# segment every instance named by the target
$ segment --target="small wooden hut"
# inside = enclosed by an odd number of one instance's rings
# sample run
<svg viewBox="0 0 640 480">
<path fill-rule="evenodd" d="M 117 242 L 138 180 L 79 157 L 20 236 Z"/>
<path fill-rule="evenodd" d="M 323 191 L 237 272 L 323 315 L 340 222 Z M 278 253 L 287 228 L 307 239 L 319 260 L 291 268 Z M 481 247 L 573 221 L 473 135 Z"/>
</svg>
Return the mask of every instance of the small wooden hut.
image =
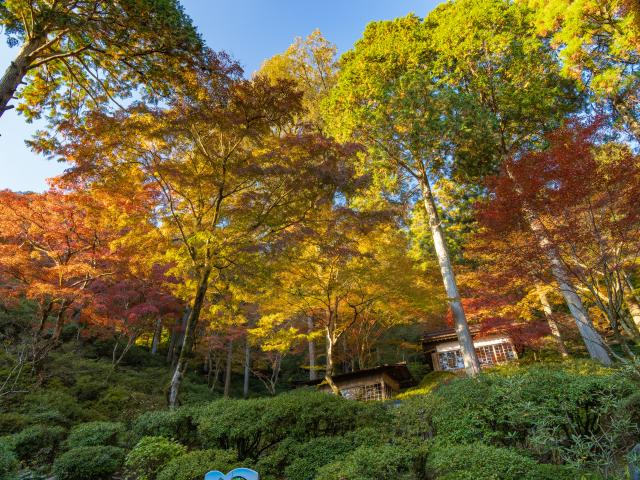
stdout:
<svg viewBox="0 0 640 480">
<path fill-rule="evenodd" d="M 464 365 L 456 333 L 452 327 L 426 333 L 423 337 L 423 348 L 428 364 L 436 371 L 456 371 L 464 369 Z M 517 358 L 517 353 L 512 339 L 507 335 L 501 334 L 489 335 L 483 334 L 477 326 L 470 327 L 477 356 L 482 367 L 490 367 L 508 362 Z"/>
<path fill-rule="evenodd" d="M 403 388 L 413 386 L 415 382 L 405 363 L 400 363 L 389 365 L 383 365 L 368 369 L 336 375 L 331 378 L 340 390 L 343 397 L 354 400 L 369 401 L 378 401 L 390 399 Z M 332 392 L 329 386 L 323 378 L 305 383 L 309 385 L 317 385 L 320 391 Z"/>
</svg>

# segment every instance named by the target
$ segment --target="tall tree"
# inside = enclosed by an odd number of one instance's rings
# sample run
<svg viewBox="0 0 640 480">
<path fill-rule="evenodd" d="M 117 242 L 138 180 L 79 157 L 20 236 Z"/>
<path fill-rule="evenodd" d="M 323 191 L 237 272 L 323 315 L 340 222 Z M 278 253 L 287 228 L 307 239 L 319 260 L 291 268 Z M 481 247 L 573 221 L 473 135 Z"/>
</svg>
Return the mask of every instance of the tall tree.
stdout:
<svg viewBox="0 0 640 480">
<path fill-rule="evenodd" d="M 636 0 L 585 0 L 581 1 L 559 0 L 521 0 L 533 8 L 535 22 L 538 32 L 548 38 L 562 60 L 562 74 L 578 82 L 597 106 L 602 106 L 611 113 L 611 118 L 620 122 L 636 139 L 640 138 L 640 95 L 640 12 Z"/>
<path fill-rule="evenodd" d="M 433 23 L 435 46 L 438 51 L 438 74 L 444 83 L 457 92 L 464 92 L 465 105 L 476 113 L 457 119 L 454 155 L 461 155 L 469 162 L 476 162 L 488 155 L 493 156 L 496 165 L 503 164 L 510 158 L 514 158 L 532 148 L 539 148 L 542 135 L 557 126 L 564 116 L 576 111 L 581 105 L 573 84 L 569 81 L 563 81 L 555 54 L 544 40 L 535 35 L 530 11 L 518 4 L 501 0 L 494 0 L 488 4 L 477 0 L 460 0 L 435 10 L 429 18 Z M 590 355 L 605 364 L 611 363 L 603 341 L 594 329 L 587 310 L 535 212 L 525 204 L 523 208 L 535 240 L 546 254 L 551 271 L 589 349 Z M 446 115 L 454 119 L 461 117 L 455 108 Z M 470 35 L 466 26 L 471 22 L 475 35 Z M 498 24 L 500 35 L 495 34 Z"/>
<path fill-rule="evenodd" d="M 460 297 L 451 258 L 433 192 L 433 182 L 449 168 L 445 151 L 445 126 L 441 112 L 445 110 L 442 104 L 451 98 L 448 92 L 438 88 L 430 71 L 435 60 L 428 39 L 428 35 L 418 17 L 410 16 L 395 21 L 370 24 L 354 49 L 342 57 L 340 77 L 331 97 L 328 115 L 334 132 L 345 137 L 351 136 L 364 143 L 370 148 L 369 164 L 365 168 L 377 177 L 392 174 L 399 192 L 411 192 L 416 186 L 421 194 L 421 202 L 428 219 L 434 246 L 450 308 L 454 312 L 455 326 L 468 375 L 476 375 L 480 369 Z"/>
<path fill-rule="evenodd" d="M 321 132 L 324 127 L 321 109 L 322 102 L 336 82 L 338 68 L 337 63 L 337 48 L 325 38 L 318 29 L 305 38 L 296 38 L 294 42 L 285 52 L 276 55 L 265 61 L 261 67 L 259 74 L 265 76 L 273 81 L 282 80 L 288 80 L 294 82 L 297 89 L 303 93 L 303 99 L 302 103 L 304 110 L 301 120 Z"/>
<path fill-rule="evenodd" d="M 0 116 L 14 105 L 9 104 L 15 97 L 19 101 L 18 109 L 30 118 L 36 118 L 45 113 L 53 117 L 75 114 L 84 106 L 95 108 L 130 96 L 135 92 L 154 95 L 166 93 L 168 81 L 180 73 L 182 67 L 198 55 L 203 45 L 190 20 L 176 0 L 8 0 L 0 3 L 0 24 L 11 47 L 18 47 L 19 51 L 0 79 Z M 27 87 L 18 89 L 25 82 Z"/>
<path fill-rule="evenodd" d="M 543 231 L 547 243 L 539 245 L 539 255 L 546 256 L 551 248 L 559 267 L 569 282 L 579 288 L 602 311 L 612 331 L 624 346 L 620 336 L 620 328 L 626 326 L 630 333 L 636 328 L 624 302 L 626 291 L 624 284 L 625 269 L 636 263 L 640 247 L 637 242 L 638 210 L 635 194 L 638 178 L 637 160 L 626 147 L 613 145 L 598 145 L 597 128 L 572 123 L 548 136 L 550 147 L 542 152 L 534 152 L 511 161 L 505 168 L 511 172 L 497 178 L 492 189 L 495 196 L 490 205 L 490 218 L 518 229 L 516 219 L 528 223 L 532 212 Z M 581 332 L 591 355 L 594 346 L 588 340 L 603 342 L 598 334 L 594 339 L 589 332 Z M 587 326 L 578 324 L 579 328 L 595 331 L 590 320 Z"/>
<path fill-rule="evenodd" d="M 248 250 L 259 247 L 313 210 L 324 194 L 333 194 L 345 161 L 354 152 L 351 147 L 343 147 L 314 135 L 281 136 L 282 128 L 300 108 L 300 95 L 292 90 L 290 83 L 282 81 L 272 83 L 259 76 L 250 81 L 238 78 L 238 69 L 223 56 L 212 55 L 206 68 L 191 72 L 191 84 L 186 94 L 175 97 L 168 108 L 139 105 L 111 116 L 101 112 L 95 112 L 80 123 L 67 123 L 64 127 L 64 138 L 59 142 L 45 142 L 43 147 L 63 154 L 78 165 L 76 173 L 105 187 L 119 188 L 119 179 L 131 178 L 153 185 L 157 192 L 157 220 L 167 248 L 166 259 L 175 265 L 173 272 L 185 282 L 181 294 L 191 305 L 183 342 L 170 388 L 169 403 L 177 406 L 180 385 L 192 351 L 195 332 L 210 282 L 222 271 L 232 265 Z"/>
</svg>

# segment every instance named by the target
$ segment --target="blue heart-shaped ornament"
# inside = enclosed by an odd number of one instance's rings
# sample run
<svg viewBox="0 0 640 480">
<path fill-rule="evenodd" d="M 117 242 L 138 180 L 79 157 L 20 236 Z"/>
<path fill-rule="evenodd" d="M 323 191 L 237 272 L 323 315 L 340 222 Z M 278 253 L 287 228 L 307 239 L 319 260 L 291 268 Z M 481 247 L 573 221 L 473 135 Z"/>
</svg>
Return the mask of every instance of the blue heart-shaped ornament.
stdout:
<svg viewBox="0 0 640 480">
<path fill-rule="evenodd" d="M 259 476 L 257 472 L 254 471 L 247 468 L 238 468 L 233 470 L 226 474 L 226 475 L 219 471 L 213 471 L 209 472 L 205 475 L 204 480 L 232 480 L 236 479 L 249 480 L 259 480 Z"/>
</svg>

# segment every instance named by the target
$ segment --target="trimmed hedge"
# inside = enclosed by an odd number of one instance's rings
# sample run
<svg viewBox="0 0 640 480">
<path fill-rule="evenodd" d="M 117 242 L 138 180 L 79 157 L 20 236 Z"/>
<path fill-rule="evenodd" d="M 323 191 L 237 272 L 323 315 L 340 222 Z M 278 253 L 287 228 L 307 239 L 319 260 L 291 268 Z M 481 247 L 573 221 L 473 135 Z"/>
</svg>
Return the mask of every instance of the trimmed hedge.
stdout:
<svg viewBox="0 0 640 480">
<path fill-rule="evenodd" d="M 239 466 L 235 452 L 222 450 L 194 450 L 170 461 L 161 471 L 157 476 L 155 480 L 202 480 L 207 472 L 214 470 L 219 470 L 225 473 Z"/>
<path fill-rule="evenodd" d="M 140 480 L 153 480 L 158 472 L 169 462 L 175 458 L 179 457 L 187 452 L 186 447 L 173 440 L 168 439 L 164 437 L 153 437 L 150 436 L 142 438 L 128 454 L 125 463 L 128 472 L 132 474 L 136 478 Z"/>
<path fill-rule="evenodd" d="M 122 467 L 125 455 L 125 451 L 121 448 L 110 446 L 90 446 L 75 448 L 70 450 L 57 457 L 53 465 L 53 472 L 58 480 L 95 480 L 108 479 Z"/>
<path fill-rule="evenodd" d="M 124 424 L 117 422 L 90 422 L 77 425 L 71 430 L 64 446 L 69 449 L 92 446 L 104 446 L 108 445 L 115 446 L 120 446 L 120 440 L 125 431 Z"/>
</svg>

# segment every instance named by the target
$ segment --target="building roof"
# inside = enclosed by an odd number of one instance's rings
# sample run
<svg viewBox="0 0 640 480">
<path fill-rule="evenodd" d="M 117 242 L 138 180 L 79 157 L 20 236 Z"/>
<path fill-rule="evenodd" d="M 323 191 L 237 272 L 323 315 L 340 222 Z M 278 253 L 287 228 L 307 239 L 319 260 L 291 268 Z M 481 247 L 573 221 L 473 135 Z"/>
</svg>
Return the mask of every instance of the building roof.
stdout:
<svg viewBox="0 0 640 480">
<path fill-rule="evenodd" d="M 457 335 L 455 329 L 451 327 L 445 328 L 425 333 L 422 338 L 423 344 L 427 344 L 438 343 L 446 341 L 457 340 Z M 469 328 L 472 337 L 477 337 L 480 333 L 480 325 L 470 325 Z"/>
<path fill-rule="evenodd" d="M 378 375 L 387 374 L 396 381 L 397 381 L 401 388 L 409 387 L 414 385 L 415 381 L 405 363 L 399 363 L 388 365 L 386 364 L 371 368 L 332 376 L 334 382 L 339 383 L 345 381 L 350 381 L 369 377 L 373 375 Z M 317 385 L 323 383 L 325 378 L 319 378 L 319 379 L 305 382 L 306 385 Z"/>
</svg>

